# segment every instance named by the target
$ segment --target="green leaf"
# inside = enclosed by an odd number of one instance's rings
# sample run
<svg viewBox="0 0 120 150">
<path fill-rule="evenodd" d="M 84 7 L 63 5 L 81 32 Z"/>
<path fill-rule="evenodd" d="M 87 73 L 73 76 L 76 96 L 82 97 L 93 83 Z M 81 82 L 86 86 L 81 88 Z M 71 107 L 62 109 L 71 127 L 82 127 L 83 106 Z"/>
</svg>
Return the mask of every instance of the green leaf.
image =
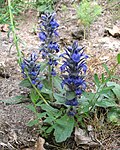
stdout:
<svg viewBox="0 0 120 150">
<path fill-rule="evenodd" d="M 99 94 L 107 94 L 110 90 L 114 88 L 114 86 L 110 86 L 108 87 L 101 88 L 103 89 L 97 93 Z"/>
<path fill-rule="evenodd" d="M 49 64 L 46 62 L 41 62 L 40 65 L 40 72 L 44 72 L 46 68 L 46 66 Z"/>
<path fill-rule="evenodd" d="M 52 125 L 56 118 L 52 116 L 48 117 L 43 121 L 46 123 L 48 123 Z"/>
<path fill-rule="evenodd" d="M 38 113 L 37 115 L 38 119 L 40 119 L 46 116 L 47 113 L 45 112 L 43 113 Z"/>
<path fill-rule="evenodd" d="M 52 91 L 50 89 L 46 88 L 43 86 L 42 90 L 41 88 L 41 93 L 50 94 L 52 94 Z"/>
<path fill-rule="evenodd" d="M 114 76 L 111 76 L 111 78 L 115 79 L 120 80 L 120 77 L 116 75 L 112 75 Z"/>
<path fill-rule="evenodd" d="M 67 97 L 63 96 L 63 94 L 60 94 L 54 93 L 54 97 L 56 101 L 55 103 L 58 104 L 65 104 L 66 98 Z"/>
<path fill-rule="evenodd" d="M 87 98 L 89 101 L 89 99 L 93 99 L 93 98 L 95 94 L 96 93 L 88 92 L 83 92 L 83 94 L 81 94 L 85 97 L 83 98 Z"/>
<path fill-rule="evenodd" d="M 90 109 L 89 103 L 88 105 L 82 107 L 81 112 L 82 113 L 88 113 Z"/>
<path fill-rule="evenodd" d="M 38 130 L 40 134 L 41 130 L 42 131 L 45 133 L 47 128 L 49 128 L 47 126 L 43 126 Z"/>
<path fill-rule="evenodd" d="M 111 121 L 109 122 L 117 123 L 118 121 L 118 114 L 114 112 L 115 113 L 108 113 L 108 119 Z"/>
<path fill-rule="evenodd" d="M 105 79 L 104 73 L 102 73 L 102 83 L 104 83 Z"/>
<path fill-rule="evenodd" d="M 50 105 L 43 104 L 42 103 L 41 108 L 47 112 L 50 112 L 54 114 L 54 113 L 58 113 L 59 110 L 50 106 Z"/>
<path fill-rule="evenodd" d="M 102 101 L 97 101 L 95 105 L 99 107 L 105 107 L 103 108 L 113 107 L 117 107 L 117 105 L 113 99 L 102 99 Z"/>
<path fill-rule="evenodd" d="M 27 105 L 26 107 L 35 113 L 36 111 L 35 107 L 32 105 Z"/>
<path fill-rule="evenodd" d="M 117 56 L 117 59 L 119 65 L 120 63 L 120 52 Z"/>
<path fill-rule="evenodd" d="M 106 64 L 103 64 L 103 66 L 108 74 L 110 74 L 110 71 Z"/>
<path fill-rule="evenodd" d="M 38 7 L 38 11 L 42 12 L 46 12 L 44 11 L 48 8 L 47 7 L 46 5 L 42 5 Z"/>
<path fill-rule="evenodd" d="M 41 106 L 41 105 L 43 102 L 44 101 L 40 101 L 35 105 L 37 106 Z"/>
<path fill-rule="evenodd" d="M 52 126 L 48 128 L 45 132 L 49 134 L 50 133 L 52 132 L 54 128 L 52 127 L 54 126 Z"/>
<path fill-rule="evenodd" d="M 24 80 L 20 82 L 19 86 L 30 88 L 32 87 L 31 84 L 28 79 L 24 79 Z"/>
<path fill-rule="evenodd" d="M 32 89 L 30 95 L 30 97 L 33 103 L 36 104 L 37 100 L 38 102 L 39 96 L 34 89 Z"/>
<path fill-rule="evenodd" d="M 47 81 L 46 79 L 42 81 L 43 85 L 44 85 L 41 91 L 41 92 L 46 94 L 51 95 L 52 93 L 51 87 L 48 81 L 48 79 Z"/>
<path fill-rule="evenodd" d="M 120 125 L 120 108 L 119 107 L 117 108 L 111 108 L 107 114 L 107 117 L 110 122 L 115 123 L 118 125 Z"/>
<path fill-rule="evenodd" d="M 79 122 L 82 127 L 85 128 L 85 124 L 83 120 L 84 116 L 83 115 L 79 115 L 81 116 L 77 117 L 77 122 Z"/>
<path fill-rule="evenodd" d="M 61 85 L 62 81 L 60 77 L 56 76 L 54 77 L 53 78 L 53 82 L 55 87 L 59 92 L 64 93 L 66 92 L 64 91 L 66 90 L 62 89 Z"/>
<path fill-rule="evenodd" d="M 25 102 L 23 101 L 27 98 L 24 96 L 20 95 L 18 96 L 12 97 L 4 100 L 0 100 L 0 102 L 2 102 L 6 104 L 17 104 L 21 102 Z"/>
<path fill-rule="evenodd" d="M 27 126 L 31 127 L 37 124 L 38 124 L 38 120 L 36 119 L 34 120 L 32 120 L 27 123 Z"/>
<path fill-rule="evenodd" d="M 75 92 L 68 92 L 67 90 L 66 95 L 66 99 L 70 100 L 74 98 L 75 98 L 76 95 Z"/>
<path fill-rule="evenodd" d="M 47 78 L 45 76 L 41 76 L 37 78 L 41 80 L 39 81 L 45 80 Z"/>
<path fill-rule="evenodd" d="M 112 90 L 116 96 L 119 101 L 120 99 L 120 85 L 115 83 L 116 82 L 109 82 L 108 81 L 107 86 L 114 86 L 114 88 Z"/>
<path fill-rule="evenodd" d="M 94 80 L 97 87 L 99 87 L 100 83 L 99 79 L 97 74 L 94 74 Z"/>
<path fill-rule="evenodd" d="M 69 136 L 70 138 L 72 131 L 73 133 L 74 125 L 74 118 L 67 115 L 65 115 L 59 119 L 57 119 L 55 125 L 54 123 L 54 127 L 55 131 L 54 129 L 54 134 L 56 142 L 61 142 L 65 141 Z"/>
</svg>

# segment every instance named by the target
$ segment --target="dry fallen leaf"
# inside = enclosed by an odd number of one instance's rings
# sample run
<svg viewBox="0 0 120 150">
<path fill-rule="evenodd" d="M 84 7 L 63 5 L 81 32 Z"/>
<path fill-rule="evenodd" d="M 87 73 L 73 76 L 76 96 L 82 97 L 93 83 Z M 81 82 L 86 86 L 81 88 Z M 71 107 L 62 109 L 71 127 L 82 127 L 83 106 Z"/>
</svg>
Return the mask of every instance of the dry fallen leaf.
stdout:
<svg viewBox="0 0 120 150">
<path fill-rule="evenodd" d="M 35 146 L 29 148 L 21 149 L 24 150 L 45 150 L 44 146 L 43 146 L 45 142 L 46 141 L 42 138 L 40 136 L 35 144 Z"/>
<path fill-rule="evenodd" d="M 11 142 L 15 141 L 18 145 L 17 137 L 18 138 L 16 133 L 12 128 L 9 133 L 9 138 Z"/>
<path fill-rule="evenodd" d="M 45 142 L 45 140 L 43 138 L 39 137 L 37 141 L 35 146 L 35 150 L 45 150 L 44 146 L 43 146 Z"/>
<path fill-rule="evenodd" d="M 77 145 L 82 144 L 86 144 L 91 141 L 91 138 L 86 135 L 85 131 L 80 128 L 75 128 L 75 140 Z"/>
<path fill-rule="evenodd" d="M 80 128 L 75 128 L 75 141 L 77 145 L 78 147 L 78 145 L 82 145 L 86 146 L 95 147 L 99 145 L 96 141 L 95 143 L 92 138 L 90 138 L 92 137 L 88 135 L 86 131 Z M 91 130 L 91 129 L 89 126 L 90 130 Z"/>
</svg>

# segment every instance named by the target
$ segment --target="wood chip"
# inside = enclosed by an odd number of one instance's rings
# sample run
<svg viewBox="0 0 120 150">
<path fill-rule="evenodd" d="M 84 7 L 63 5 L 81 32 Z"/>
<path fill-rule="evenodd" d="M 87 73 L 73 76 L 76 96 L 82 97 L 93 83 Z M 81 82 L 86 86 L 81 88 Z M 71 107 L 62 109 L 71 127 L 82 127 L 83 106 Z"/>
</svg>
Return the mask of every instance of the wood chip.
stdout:
<svg viewBox="0 0 120 150">
<path fill-rule="evenodd" d="M 115 25 L 114 24 L 113 29 L 109 28 L 107 28 L 105 29 L 105 33 L 107 33 L 112 36 L 116 38 L 120 38 L 120 27 L 119 27 Z"/>
<path fill-rule="evenodd" d="M 9 30 L 9 25 L 7 24 L 2 25 L 0 27 L 0 31 L 3 32 L 8 32 Z"/>
</svg>

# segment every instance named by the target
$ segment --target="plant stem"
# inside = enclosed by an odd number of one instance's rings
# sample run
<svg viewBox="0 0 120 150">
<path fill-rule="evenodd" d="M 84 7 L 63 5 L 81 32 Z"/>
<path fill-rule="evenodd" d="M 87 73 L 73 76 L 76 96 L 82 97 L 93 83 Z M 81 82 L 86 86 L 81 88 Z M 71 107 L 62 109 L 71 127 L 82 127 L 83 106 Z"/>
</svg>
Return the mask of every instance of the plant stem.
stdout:
<svg viewBox="0 0 120 150">
<path fill-rule="evenodd" d="M 33 103 L 35 110 L 35 114 L 37 121 L 39 129 L 41 129 L 41 126 L 39 122 L 38 114 L 37 109 L 35 103 Z"/>
<path fill-rule="evenodd" d="M 53 78 L 51 74 L 51 70 L 52 70 L 50 65 L 49 64 L 49 69 L 48 78 L 49 84 L 52 90 L 52 94 L 50 94 L 51 101 L 53 101 Z"/>
<path fill-rule="evenodd" d="M 53 82 L 53 75 L 52 77 L 52 82 L 51 80 L 52 86 L 52 102 L 53 100 L 53 95 L 54 91 Z"/>
<path fill-rule="evenodd" d="M 21 65 L 22 59 L 22 54 L 20 50 L 19 51 L 18 43 L 18 39 L 15 32 L 15 28 L 14 23 L 12 9 L 10 8 L 12 8 L 11 4 L 11 0 L 8 0 L 8 5 L 9 9 L 10 19 L 12 30 L 14 42 L 16 47 L 18 59 L 18 64 Z"/>
<path fill-rule="evenodd" d="M 110 71 L 110 75 L 109 76 L 113 75 L 114 73 L 114 71 L 118 65 L 118 62 Z"/>
<path fill-rule="evenodd" d="M 86 38 L 86 27 L 84 25 L 84 41 Z"/>
<path fill-rule="evenodd" d="M 51 66 L 49 64 L 48 69 L 49 72 L 48 73 L 48 79 L 50 86 L 51 84 Z"/>
<path fill-rule="evenodd" d="M 89 111 L 91 111 L 94 108 L 96 102 L 96 103 L 100 95 L 98 96 L 98 98 L 96 98 L 96 99 L 95 98 L 98 93 L 98 92 L 101 86 L 99 86 L 95 94 L 94 94 L 93 98 L 90 100 L 92 102 L 92 106 Z M 94 100 L 95 99 L 95 100 Z"/>
<path fill-rule="evenodd" d="M 35 90 L 45 103 L 45 104 L 49 105 L 47 101 L 45 99 L 41 94 L 34 84 L 32 84 L 31 80 L 26 70 L 26 74 L 28 79 Z"/>
</svg>

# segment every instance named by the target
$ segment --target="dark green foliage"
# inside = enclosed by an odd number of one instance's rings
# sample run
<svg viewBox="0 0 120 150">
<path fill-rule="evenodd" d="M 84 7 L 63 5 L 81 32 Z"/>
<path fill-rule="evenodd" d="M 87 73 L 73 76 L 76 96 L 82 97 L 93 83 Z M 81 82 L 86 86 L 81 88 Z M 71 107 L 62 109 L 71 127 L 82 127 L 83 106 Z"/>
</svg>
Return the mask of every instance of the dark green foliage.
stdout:
<svg viewBox="0 0 120 150">
<path fill-rule="evenodd" d="M 70 137 L 72 132 L 74 128 L 74 118 L 72 117 L 67 116 L 69 115 L 65 115 L 59 119 L 56 120 L 56 124 L 54 126 L 54 130 L 55 128 L 54 133 L 54 134 L 56 142 L 60 142 L 64 141 L 69 137 Z"/>
</svg>

